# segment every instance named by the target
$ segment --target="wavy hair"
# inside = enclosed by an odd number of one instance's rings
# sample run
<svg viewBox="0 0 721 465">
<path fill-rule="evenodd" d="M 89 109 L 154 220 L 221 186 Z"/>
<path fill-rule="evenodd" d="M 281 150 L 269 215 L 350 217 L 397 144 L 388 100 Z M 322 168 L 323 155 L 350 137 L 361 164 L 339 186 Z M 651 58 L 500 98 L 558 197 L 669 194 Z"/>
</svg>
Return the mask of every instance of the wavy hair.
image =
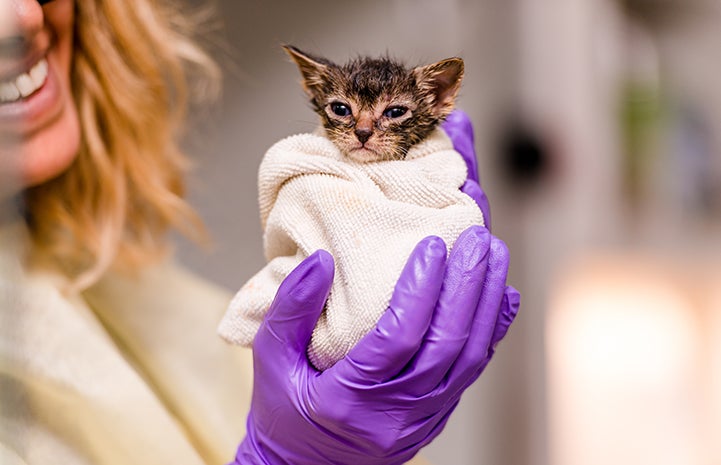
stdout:
<svg viewBox="0 0 721 465">
<path fill-rule="evenodd" d="M 81 148 L 74 163 L 59 177 L 25 191 L 25 201 L 36 258 L 59 269 L 72 279 L 75 287 L 81 289 L 92 285 L 111 266 L 133 269 L 163 255 L 167 248 L 167 231 L 176 228 L 197 238 L 203 237 L 200 220 L 184 200 L 184 176 L 189 164 L 180 147 L 180 140 L 189 102 L 213 96 L 219 87 L 220 69 L 192 38 L 200 15 L 190 15 L 178 5 L 166 0 L 75 0 L 75 45 L 71 80 L 82 132 Z"/>
</svg>

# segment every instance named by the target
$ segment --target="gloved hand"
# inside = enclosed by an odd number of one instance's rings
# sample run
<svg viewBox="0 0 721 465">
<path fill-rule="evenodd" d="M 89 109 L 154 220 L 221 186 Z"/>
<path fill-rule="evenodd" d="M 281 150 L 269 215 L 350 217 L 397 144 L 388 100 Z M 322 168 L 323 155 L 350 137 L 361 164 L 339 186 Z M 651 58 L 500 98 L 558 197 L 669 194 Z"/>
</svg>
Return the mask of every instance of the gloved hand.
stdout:
<svg viewBox="0 0 721 465">
<path fill-rule="evenodd" d="M 482 212 L 484 217 L 485 227 L 491 231 L 491 218 L 489 201 L 485 193 L 480 186 L 480 182 L 474 144 L 474 134 L 472 124 L 467 114 L 461 110 L 456 109 L 447 117 L 442 126 L 454 145 L 454 149 L 460 153 L 468 167 L 468 177 L 461 190 L 475 200 Z M 520 301 L 520 293 L 511 286 L 506 286 L 503 304 L 500 314 L 502 316 L 517 312 Z M 508 306 L 516 305 L 514 310 Z M 508 326 L 512 322 L 512 318 L 508 322 Z"/>
<path fill-rule="evenodd" d="M 485 225 L 487 229 L 491 230 L 491 223 L 490 206 L 485 193 L 481 188 L 478 174 L 477 161 L 474 146 L 474 136 L 472 124 L 467 114 L 460 110 L 454 110 L 447 118 L 442 127 L 450 138 L 456 151 L 460 153 L 466 163 L 468 170 L 468 178 L 461 189 L 465 193 L 475 200 L 479 206 L 484 216 Z"/>
<path fill-rule="evenodd" d="M 440 433 L 465 389 L 478 377 L 489 361 L 495 346 L 504 336 L 518 309 L 518 295 L 505 293 L 509 258 L 506 246 L 482 227 L 476 226 L 464 231 L 447 257 L 445 244 L 437 237 L 425 238 L 413 251 L 397 283 L 388 308 L 373 331 L 360 341 L 348 355 L 325 372 L 316 371 L 306 358 L 306 348 L 316 321 L 323 309 L 333 278 L 333 259 L 327 252 L 318 251 L 302 262 L 283 282 L 254 342 L 254 389 L 246 436 L 237 451 L 235 464 L 314 464 L 401 464 L 408 460 Z"/>
</svg>

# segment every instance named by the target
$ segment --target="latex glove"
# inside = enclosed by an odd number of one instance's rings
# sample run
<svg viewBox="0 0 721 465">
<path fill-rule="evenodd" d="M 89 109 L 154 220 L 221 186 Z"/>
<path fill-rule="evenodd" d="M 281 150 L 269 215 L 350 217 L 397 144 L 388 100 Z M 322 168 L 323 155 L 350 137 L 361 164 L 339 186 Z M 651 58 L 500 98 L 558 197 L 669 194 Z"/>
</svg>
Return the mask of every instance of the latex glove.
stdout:
<svg viewBox="0 0 721 465">
<path fill-rule="evenodd" d="M 486 229 L 491 230 L 491 218 L 489 200 L 480 185 L 477 162 L 474 145 L 474 134 L 472 124 L 467 114 L 461 110 L 455 109 L 447 118 L 442 126 L 454 145 L 454 149 L 460 153 L 466 163 L 468 171 L 468 177 L 461 190 L 475 200 L 483 214 Z M 506 289 L 501 311 L 502 316 L 517 312 L 520 301 L 520 293 L 514 288 L 509 285 Z M 515 305 L 515 311 L 508 307 Z M 509 326 L 511 321 L 507 321 Z"/>
<path fill-rule="evenodd" d="M 475 200 L 479 206 L 484 216 L 485 226 L 491 231 L 491 223 L 490 206 L 486 195 L 480 186 L 478 173 L 477 160 L 474 147 L 474 134 L 471 122 L 467 114 L 460 110 L 454 110 L 447 118 L 442 126 L 445 131 L 451 140 L 456 151 L 460 153 L 466 163 L 468 170 L 468 178 L 461 189 L 465 193 Z"/>
<path fill-rule="evenodd" d="M 235 464 L 349 464 L 401 464 L 407 461 L 441 432 L 464 390 L 478 377 L 489 361 L 494 347 L 504 336 L 518 309 L 518 300 L 504 292 L 509 259 L 507 248 L 484 228 L 476 225 L 463 232 L 447 259 L 445 243 L 438 237 L 425 238 L 413 251 L 398 281 L 389 306 L 374 330 L 359 342 L 346 357 L 327 370 L 319 373 L 307 360 L 306 348 L 317 319 L 322 311 L 333 279 L 333 259 L 327 252 L 318 251 L 302 262 L 283 282 L 254 342 L 254 389 L 246 436 L 238 449 Z"/>
</svg>

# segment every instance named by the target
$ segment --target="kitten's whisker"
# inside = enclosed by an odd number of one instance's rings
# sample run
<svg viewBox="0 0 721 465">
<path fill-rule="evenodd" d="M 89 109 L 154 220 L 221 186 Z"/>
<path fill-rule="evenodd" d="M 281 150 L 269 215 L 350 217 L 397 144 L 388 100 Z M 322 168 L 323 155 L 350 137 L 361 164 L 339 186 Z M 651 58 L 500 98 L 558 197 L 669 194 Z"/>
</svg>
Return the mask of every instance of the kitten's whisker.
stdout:
<svg viewBox="0 0 721 465">
<path fill-rule="evenodd" d="M 312 120 L 305 120 L 295 119 L 297 120 L 293 120 L 293 121 L 296 125 L 306 127 L 304 128 L 309 128 L 308 130 L 312 131 L 316 129 L 319 125 L 318 121 Z"/>
</svg>

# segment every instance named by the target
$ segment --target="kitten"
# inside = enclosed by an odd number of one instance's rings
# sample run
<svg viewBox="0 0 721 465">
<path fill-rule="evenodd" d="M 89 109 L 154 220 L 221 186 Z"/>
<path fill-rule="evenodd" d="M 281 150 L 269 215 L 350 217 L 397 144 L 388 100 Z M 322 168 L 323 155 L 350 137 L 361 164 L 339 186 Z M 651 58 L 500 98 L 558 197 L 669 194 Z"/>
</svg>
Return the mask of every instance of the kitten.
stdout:
<svg viewBox="0 0 721 465">
<path fill-rule="evenodd" d="M 303 87 L 309 96 L 314 110 L 320 117 L 327 135 L 345 156 L 359 162 L 404 159 L 409 148 L 425 139 L 452 111 L 464 72 L 464 61 L 459 58 L 449 58 L 433 64 L 409 69 L 400 63 L 389 58 L 379 58 L 361 57 L 339 66 L 324 58 L 312 56 L 292 46 L 283 46 L 285 50 L 298 66 L 303 79 Z"/>
</svg>

